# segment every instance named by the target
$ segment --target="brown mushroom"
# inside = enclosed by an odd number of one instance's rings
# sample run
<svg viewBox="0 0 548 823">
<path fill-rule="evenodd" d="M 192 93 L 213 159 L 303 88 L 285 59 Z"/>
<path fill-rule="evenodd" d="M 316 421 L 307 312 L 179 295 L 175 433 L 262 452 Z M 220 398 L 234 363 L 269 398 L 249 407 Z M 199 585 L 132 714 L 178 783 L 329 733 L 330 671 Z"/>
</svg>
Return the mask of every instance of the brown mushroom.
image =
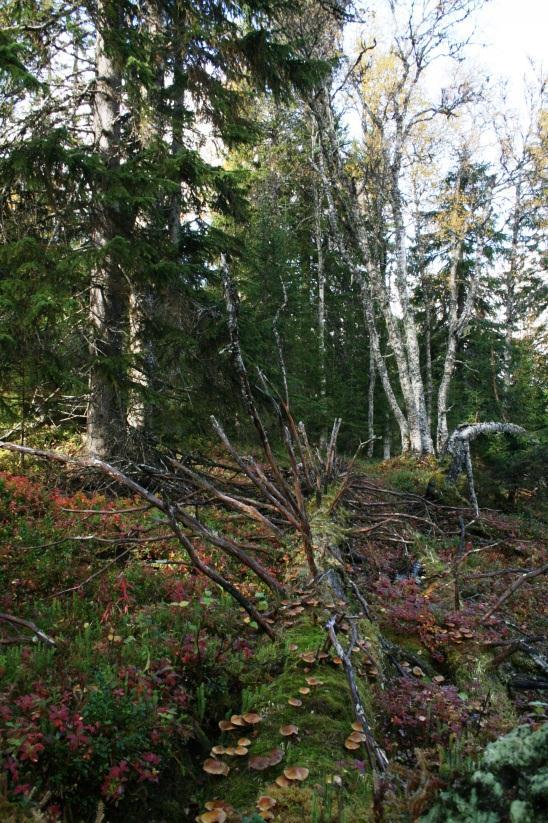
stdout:
<svg viewBox="0 0 548 823">
<path fill-rule="evenodd" d="M 204 761 L 203 766 L 203 770 L 209 774 L 216 775 L 221 775 L 225 776 L 229 774 L 230 769 L 228 765 L 216 759 L 209 758 Z"/>
<path fill-rule="evenodd" d="M 288 704 L 294 707 L 298 707 L 302 706 L 302 701 L 297 698 L 288 698 Z"/>
<path fill-rule="evenodd" d="M 199 816 L 196 820 L 200 823 L 224 823 L 227 819 L 227 815 L 225 811 L 221 808 L 217 808 L 206 812 Z"/>
<path fill-rule="evenodd" d="M 306 779 L 309 775 L 309 771 L 306 767 L 296 766 L 291 766 L 283 770 L 283 775 L 290 781 L 302 781 Z"/>
<path fill-rule="evenodd" d="M 295 724 L 288 724 L 280 727 L 279 731 L 282 736 L 288 737 L 293 735 L 297 735 L 299 730 Z"/>
<path fill-rule="evenodd" d="M 276 799 L 270 796 L 266 795 L 261 795 L 257 801 L 256 806 L 260 812 L 267 811 L 273 808 L 277 803 Z"/>
<path fill-rule="evenodd" d="M 246 724 L 253 725 L 258 723 L 263 719 L 258 713 L 250 712 L 243 715 L 242 718 Z"/>
<path fill-rule="evenodd" d="M 249 759 L 249 768 L 261 771 L 266 769 L 281 762 L 283 758 L 283 750 L 277 747 L 268 752 L 263 755 L 258 755 Z"/>
</svg>

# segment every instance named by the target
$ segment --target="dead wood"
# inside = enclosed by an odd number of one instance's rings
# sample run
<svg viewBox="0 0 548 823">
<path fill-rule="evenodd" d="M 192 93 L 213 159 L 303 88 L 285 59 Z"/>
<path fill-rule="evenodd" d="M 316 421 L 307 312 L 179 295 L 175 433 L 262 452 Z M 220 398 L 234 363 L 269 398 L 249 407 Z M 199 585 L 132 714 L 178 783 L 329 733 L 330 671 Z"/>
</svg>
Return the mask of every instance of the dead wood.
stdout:
<svg viewBox="0 0 548 823">
<path fill-rule="evenodd" d="M 56 646 L 56 642 L 37 626 L 34 622 L 5 613 L 0 613 L 0 622 L 7 623 L 18 627 L 22 627 L 31 630 L 36 637 L 47 645 L 54 647 Z"/>
<path fill-rule="evenodd" d="M 239 590 L 217 571 L 201 561 L 191 541 L 182 531 L 178 521 L 188 522 L 196 520 L 148 490 L 113 466 L 95 457 L 77 458 L 56 452 L 41 450 L 0 441 L 0 447 L 9 451 L 66 464 L 71 464 L 86 468 L 97 469 L 148 502 L 152 506 L 165 514 L 174 533 L 188 555 L 193 566 L 231 595 L 247 612 L 254 621 L 273 639 L 274 634 L 272 629 L 253 605 Z M 251 568 L 257 568 L 257 562 L 248 556 L 228 541 L 226 545 L 220 547 L 243 562 Z M 211 532 L 207 539 L 214 537 Z M 265 570 L 266 577 L 272 579 Z M 205 532 L 210 532 L 201 525 Z"/>
<path fill-rule="evenodd" d="M 360 697 L 355 673 L 351 659 L 351 651 L 357 643 L 357 630 L 355 624 L 351 623 L 351 636 L 347 650 L 345 649 L 336 634 L 336 616 L 332 616 L 326 624 L 326 628 L 333 647 L 343 663 L 351 695 L 354 712 L 357 721 L 362 726 L 366 749 L 372 770 L 385 771 L 388 765 L 388 759 L 385 753 L 376 741 L 366 716 L 364 708 Z"/>
<path fill-rule="evenodd" d="M 510 586 L 488 611 L 483 618 L 483 624 L 487 621 L 523 584 L 536 577 L 548 573 L 548 563 L 538 568 L 524 573 L 516 580 Z"/>
</svg>

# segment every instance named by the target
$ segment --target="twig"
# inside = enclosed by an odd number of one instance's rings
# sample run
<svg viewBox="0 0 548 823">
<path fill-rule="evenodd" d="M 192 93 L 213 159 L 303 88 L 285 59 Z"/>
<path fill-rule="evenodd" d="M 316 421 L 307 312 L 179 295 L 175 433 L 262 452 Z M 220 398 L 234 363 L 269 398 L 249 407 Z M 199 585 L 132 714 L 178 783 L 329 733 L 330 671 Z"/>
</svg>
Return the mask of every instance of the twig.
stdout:
<svg viewBox="0 0 548 823">
<path fill-rule="evenodd" d="M 26 620 L 6 613 L 0 613 L 0 622 L 4 622 L 13 625 L 25 627 L 30 630 L 43 642 L 48 645 L 54 647 L 56 646 L 55 641 L 31 621 Z"/>
<path fill-rule="evenodd" d="M 510 586 L 496 602 L 494 605 L 485 615 L 482 622 L 485 623 L 500 607 L 507 600 L 526 582 L 536 577 L 548 573 L 548 564 L 545 565 L 534 570 L 527 572 L 515 581 Z"/>
</svg>

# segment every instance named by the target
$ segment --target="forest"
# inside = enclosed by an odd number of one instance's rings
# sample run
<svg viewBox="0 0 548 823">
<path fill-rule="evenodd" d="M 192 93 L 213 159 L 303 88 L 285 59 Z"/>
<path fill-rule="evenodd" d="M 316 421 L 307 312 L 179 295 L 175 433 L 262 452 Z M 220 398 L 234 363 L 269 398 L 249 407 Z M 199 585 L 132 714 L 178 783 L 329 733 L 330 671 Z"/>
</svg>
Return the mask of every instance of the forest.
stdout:
<svg viewBox="0 0 548 823">
<path fill-rule="evenodd" d="M 490 0 L 0 0 L 0 823 L 355 823 L 542 823 L 548 799 L 547 457 L 548 453 L 547 95 L 544 69 L 532 58 L 518 87 L 482 66 L 482 12 Z"/>
</svg>

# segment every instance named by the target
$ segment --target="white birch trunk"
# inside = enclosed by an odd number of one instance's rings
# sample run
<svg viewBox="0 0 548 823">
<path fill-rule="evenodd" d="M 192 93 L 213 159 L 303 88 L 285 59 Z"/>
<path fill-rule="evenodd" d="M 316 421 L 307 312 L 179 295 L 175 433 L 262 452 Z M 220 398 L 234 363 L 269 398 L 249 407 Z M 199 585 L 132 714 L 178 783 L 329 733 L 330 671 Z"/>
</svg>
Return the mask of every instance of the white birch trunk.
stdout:
<svg viewBox="0 0 548 823">
<path fill-rule="evenodd" d="M 373 458 L 375 435 L 374 419 L 375 405 L 374 407 L 375 395 L 376 372 L 375 363 L 375 357 L 372 346 L 370 344 L 368 396 L 368 437 L 367 458 Z"/>
</svg>

